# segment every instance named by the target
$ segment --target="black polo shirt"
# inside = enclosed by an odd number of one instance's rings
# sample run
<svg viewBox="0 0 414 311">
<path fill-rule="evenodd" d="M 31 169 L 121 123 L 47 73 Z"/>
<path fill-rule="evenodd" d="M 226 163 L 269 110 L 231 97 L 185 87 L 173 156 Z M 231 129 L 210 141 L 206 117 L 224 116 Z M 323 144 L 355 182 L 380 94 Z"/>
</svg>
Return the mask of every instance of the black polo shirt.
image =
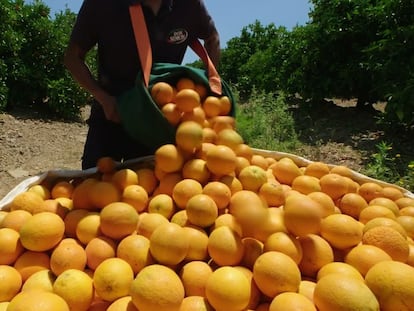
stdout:
<svg viewBox="0 0 414 311">
<path fill-rule="evenodd" d="M 125 0 L 84 0 L 71 35 L 71 40 L 87 52 L 97 44 L 99 63 L 98 73 L 100 84 L 111 94 L 116 95 L 132 86 L 140 66 L 135 40 L 129 14 L 128 6 L 131 1 Z M 206 39 L 215 31 L 215 26 L 202 0 L 163 0 L 162 6 L 156 17 L 150 9 L 144 7 L 144 13 L 151 42 L 154 62 L 160 62 L 181 63 L 189 43 L 197 38 Z"/>
</svg>

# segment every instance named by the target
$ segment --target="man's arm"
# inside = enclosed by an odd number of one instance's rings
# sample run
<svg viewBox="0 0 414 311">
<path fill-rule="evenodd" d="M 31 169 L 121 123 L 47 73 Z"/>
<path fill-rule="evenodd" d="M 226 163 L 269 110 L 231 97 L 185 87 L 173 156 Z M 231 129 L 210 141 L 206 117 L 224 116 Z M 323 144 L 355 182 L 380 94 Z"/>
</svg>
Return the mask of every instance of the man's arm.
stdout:
<svg viewBox="0 0 414 311">
<path fill-rule="evenodd" d="M 217 31 L 214 31 L 210 37 L 204 40 L 204 45 L 206 49 L 207 52 L 216 68 L 218 68 L 220 57 L 220 40 L 219 35 Z"/>
<path fill-rule="evenodd" d="M 116 111 L 116 98 L 110 95 L 100 87 L 98 83 L 94 78 L 85 62 L 86 52 L 75 43 L 70 42 L 65 52 L 64 63 L 74 79 L 78 82 L 80 86 L 92 95 L 101 105 L 104 111 L 106 118 L 115 122 L 119 122 L 119 117 Z"/>
</svg>

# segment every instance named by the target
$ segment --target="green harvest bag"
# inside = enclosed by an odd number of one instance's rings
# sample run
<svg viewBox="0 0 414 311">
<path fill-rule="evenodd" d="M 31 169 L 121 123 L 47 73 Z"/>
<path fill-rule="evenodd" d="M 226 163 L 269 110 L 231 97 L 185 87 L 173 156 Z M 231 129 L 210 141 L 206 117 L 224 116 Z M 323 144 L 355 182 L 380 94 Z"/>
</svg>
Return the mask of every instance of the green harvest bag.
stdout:
<svg viewBox="0 0 414 311">
<path fill-rule="evenodd" d="M 146 87 L 142 77 L 142 72 L 139 73 L 134 87 L 120 95 L 117 99 L 118 103 L 118 108 L 124 128 L 133 139 L 154 151 L 161 145 L 169 143 L 175 143 L 175 129 L 168 121 L 150 95 L 150 91 L 153 85 L 157 82 L 163 81 L 174 85 L 181 77 L 187 77 L 198 83 L 202 84 L 209 88 L 209 81 L 205 70 L 188 66 L 166 63 L 155 63 L 152 68 L 149 81 L 149 86 Z M 235 116 L 235 101 L 229 86 L 221 79 L 222 91 L 222 95 L 228 96 L 232 104 L 231 115 Z"/>
<path fill-rule="evenodd" d="M 134 87 L 120 95 L 117 99 L 118 104 L 117 108 L 121 117 L 121 121 L 126 131 L 133 139 L 147 147 L 153 152 L 159 147 L 164 144 L 171 143 L 175 143 L 175 128 L 170 124 L 152 98 L 150 94 L 151 87 L 157 82 L 163 81 L 174 85 L 180 78 L 185 77 L 192 79 L 195 82 L 205 85 L 211 94 L 228 96 L 232 104 L 231 114 L 235 116 L 235 103 L 234 98 L 229 87 L 225 82 L 221 80 L 213 64 L 206 51 L 199 41 L 195 40 L 190 46 L 201 59 L 205 66 L 206 70 L 176 64 L 166 63 L 152 63 L 152 53 L 146 25 L 140 3 L 129 6 L 131 20 L 133 28 L 138 52 L 141 64 L 142 71 L 138 73 Z"/>
</svg>

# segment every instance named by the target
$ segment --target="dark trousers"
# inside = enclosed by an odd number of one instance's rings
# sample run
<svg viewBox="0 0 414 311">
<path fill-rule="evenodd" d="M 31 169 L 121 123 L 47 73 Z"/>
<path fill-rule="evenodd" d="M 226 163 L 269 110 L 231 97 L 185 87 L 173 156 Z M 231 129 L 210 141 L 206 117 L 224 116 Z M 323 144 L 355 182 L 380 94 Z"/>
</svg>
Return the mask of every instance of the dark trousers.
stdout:
<svg viewBox="0 0 414 311">
<path fill-rule="evenodd" d="M 121 124 L 115 123 L 106 119 L 103 111 L 99 103 L 94 102 L 91 107 L 91 112 L 90 117 L 87 122 L 89 127 L 82 158 L 82 169 L 86 169 L 91 167 L 95 167 L 99 158 L 106 156 L 112 157 L 115 161 L 123 161 L 134 158 L 150 155 L 153 153 L 146 147 L 132 139 L 126 132 Z"/>
</svg>

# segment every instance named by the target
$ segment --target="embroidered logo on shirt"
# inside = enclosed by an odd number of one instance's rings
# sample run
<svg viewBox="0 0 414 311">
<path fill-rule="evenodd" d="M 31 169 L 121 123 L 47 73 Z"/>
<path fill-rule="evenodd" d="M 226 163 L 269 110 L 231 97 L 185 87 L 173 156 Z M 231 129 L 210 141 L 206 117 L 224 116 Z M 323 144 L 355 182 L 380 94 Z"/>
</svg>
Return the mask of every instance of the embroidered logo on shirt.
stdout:
<svg viewBox="0 0 414 311">
<path fill-rule="evenodd" d="M 181 28 L 179 29 L 175 29 L 171 31 L 168 35 L 168 43 L 175 44 L 180 44 L 184 42 L 188 37 L 188 33 L 187 30 Z"/>
</svg>

